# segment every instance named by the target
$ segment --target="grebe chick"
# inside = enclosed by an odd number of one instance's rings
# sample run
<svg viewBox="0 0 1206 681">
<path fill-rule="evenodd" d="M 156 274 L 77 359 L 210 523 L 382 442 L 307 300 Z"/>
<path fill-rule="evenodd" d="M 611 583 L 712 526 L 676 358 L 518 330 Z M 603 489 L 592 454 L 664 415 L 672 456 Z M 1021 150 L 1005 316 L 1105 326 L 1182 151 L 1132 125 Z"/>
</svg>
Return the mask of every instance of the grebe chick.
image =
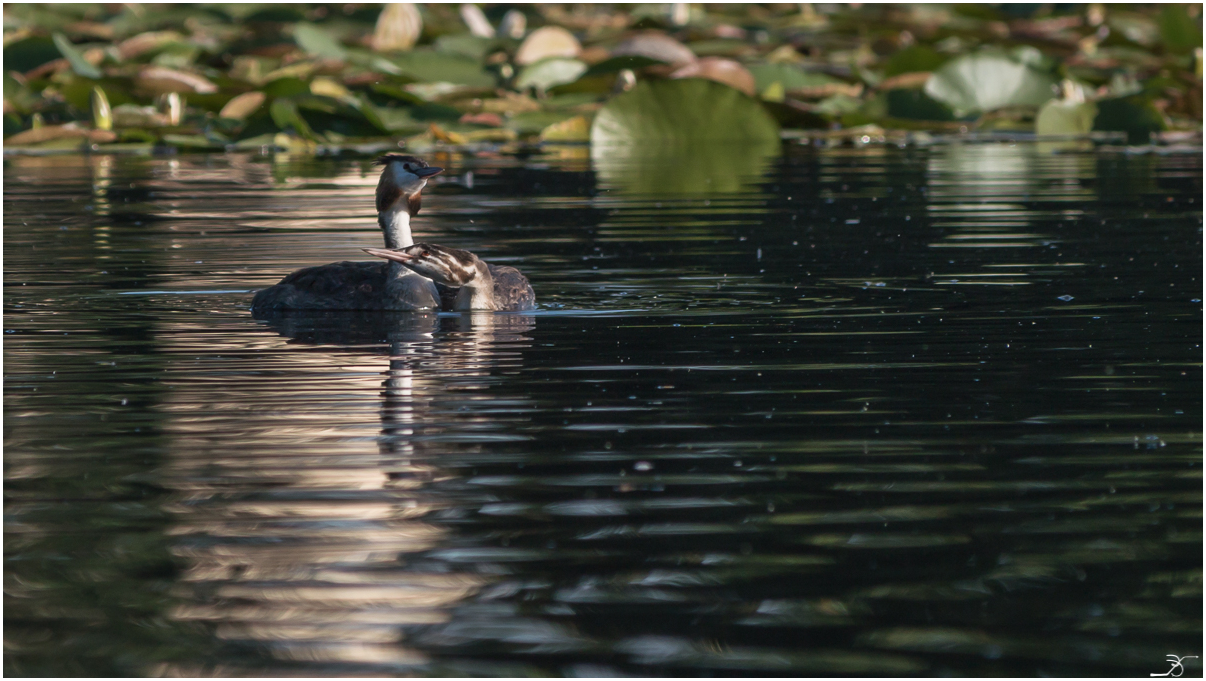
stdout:
<svg viewBox="0 0 1206 681">
<path fill-rule="evenodd" d="M 459 311 L 474 310 L 523 311 L 535 308 L 534 292 L 526 277 L 514 267 L 489 265 L 469 251 L 424 243 L 419 243 L 395 250 L 363 249 L 368 253 L 400 264 L 443 286 L 458 287 L 451 309 Z"/>
<path fill-rule="evenodd" d="M 414 310 L 440 308 L 440 295 L 432 281 L 395 262 L 368 261 L 362 262 L 345 261 L 301 269 L 289 274 L 277 284 L 259 291 L 252 301 L 252 312 L 260 313 L 288 310 Z M 386 154 L 375 162 L 383 167 L 376 192 L 378 220 L 387 248 L 404 248 L 414 243 L 409 220 L 420 211 L 422 191 L 429 178 L 442 172 L 442 168 L 430 166 L 418 157 L 399 154 Z"/>
</svg>

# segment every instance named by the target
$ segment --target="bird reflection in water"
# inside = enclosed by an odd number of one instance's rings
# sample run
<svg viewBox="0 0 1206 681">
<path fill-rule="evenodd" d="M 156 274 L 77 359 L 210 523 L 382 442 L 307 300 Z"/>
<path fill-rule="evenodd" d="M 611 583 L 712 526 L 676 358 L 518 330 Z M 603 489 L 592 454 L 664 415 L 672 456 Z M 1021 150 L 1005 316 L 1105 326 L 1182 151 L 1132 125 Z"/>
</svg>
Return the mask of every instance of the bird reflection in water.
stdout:
<svg viewBox="0 0 1206 681">
<path fill-rule="evenodd" d="M 407 644 L 415 633 L 455 620 L 453 608 L 497 579 L 490 564 L 446 561 L 439 550 L 471 548 L 475 540 L 459 536 L 442 518 L 481 500 L 464 488 L 456 469 L 440 462 L 475 453 L 481 441 L 450 442 L 438 433 L 489 430 L 493 416 L 480 414 L 496 400 L 483 390 L 503 383 L 497 373 L 520 367 L 534 321 L 532 316 L 487 313 L 439 316 L 431 313 L 380 313 L 373 315 L 286 316 L 272 319 L 269 327 L 305 349 L 261 359 L 269 370 L 234 388 L 263 391 L 268 426 L 253 442 L 223 443 L 213 437 L 213 417 L 197 418 L 198 403 L 219 411 L 229 385 L 192 388 L 168 424 L 173 460 L 165 477 L 177 493 L 168 509 L 174 516 L 174 555 L 188 565 L 177 580 L 173 618 L 212 627 L 215 644 L 211 666 L 185 668 L 167 664 L 149 671 L 157 675 L 280 673 L 295 665 L 308 676 L 320 668 L 332 673 L 422 670 L 428 656 Z M 370 384 L 371 371 L 361 372 L 357 395 L 312 377 L 316 359 L 348 377 L 348 363 L 381 365 L 381 341 L 388 343 L 388 371 Z M 364 392 L 371 386 L 380 392 L 375 454 L 364 451 L 368 440 L 359 433 L 368 413 Z M 291 392 L 280 411 L 282 384 Z"/>
</svg>

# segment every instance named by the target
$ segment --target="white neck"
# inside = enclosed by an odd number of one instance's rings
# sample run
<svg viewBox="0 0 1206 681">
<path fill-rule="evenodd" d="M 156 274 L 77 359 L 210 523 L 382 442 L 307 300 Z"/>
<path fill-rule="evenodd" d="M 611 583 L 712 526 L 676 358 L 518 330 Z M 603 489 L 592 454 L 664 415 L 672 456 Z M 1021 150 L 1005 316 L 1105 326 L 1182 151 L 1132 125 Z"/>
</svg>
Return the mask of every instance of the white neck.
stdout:
<svg viewBox="0 0 1206 681">
<path fill-rule="evenodd" d="M 410 216 L 404 201 L 398 201 L 389 209 L 379 214 L 379 223 L 384 233 L 386 249 L 397 249 L 412 246 L 414 242 L 410 226 Z"/>
<path fill-rule="evenodd" d="M 467 284 L 459 289 L 453 308 L 458 311 L 475 310 L 496 310 L 497 306 L 494 296 L 494 284 L 492 276 L 484 263 L 477 261 L 478 275 Z"/>
</svg>

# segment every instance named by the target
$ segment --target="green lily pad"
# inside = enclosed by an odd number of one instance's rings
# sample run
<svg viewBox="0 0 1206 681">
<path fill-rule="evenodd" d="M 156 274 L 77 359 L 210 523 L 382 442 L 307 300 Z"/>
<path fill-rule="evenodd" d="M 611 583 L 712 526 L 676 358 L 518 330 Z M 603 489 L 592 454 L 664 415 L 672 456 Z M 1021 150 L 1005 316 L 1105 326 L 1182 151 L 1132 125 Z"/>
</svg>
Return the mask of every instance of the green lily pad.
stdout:
<svg viewBox="0 0 1206 681">
<path fill-rule="evenodd" d="M 93 79 L 100 79 L 102 75 L 99 69 L 84 59 L 83 56 L 63 34 L 56 32 L 53 36 L 53 42 L 63 56 L 69 63 L 76 74 L 83 77 Z"/>
<path fill-rule="evenodd" d="M 1092 130 L 1097 111 L 1096 105 L 1090 102 L 1066 102 L 1058 100 L 1048 101 L 1039 111 L 1035 125 L 1036 135 L 1084 135 Z"/>
<path fill-rule="evenodd" d="M 917 89 L 893 89 L 884 93 L 886 106 L 886 114 L 894 118 L 914 120 L 949 121 L 954 120 L 954 115 L 949 107 L 927 95 L 924 91 Z"/>
<path fill-rule="evenodd" d="M 294 28 L 294 38 L 299 46 L 308 53 L 315 56 L 343 61 L 347 58 L 347 51 L 337 39 L 320 26 L 306 22 L 299 22 Z"/>
<path fill-rule="evenodd" d="M 501 43 L 500 39 L 476 36 L 468 34 L 441 35 L 435 42 L 433 46 L 437 52 L 472 59 L 479 62 L 486 56 L 488 52 Z"/>
<path fill-rule="evenodd" d="M 515 82 L 516 89 L 524 90 L 530 87 L 535 87 L 539 92 L 543 92 L 554 86 L 574 82 L 587 71 L 587 64 L 577 59 L 555 57 L 543 60 L 526 67 L 521 71 Z"/>
<path fill-rule="evenodd" d="M 300 113 L 297 103 L 288 98 L 278 98 L 271 103 L 270 114 L 274 123 L 282 130 L 293 129 L 300 135 L 307 139 L 315 139 L 315 134 L 305 119 Z"/>
<path fill-rule="evenodd" d="M 821 87 L 845 82 L 823 73 L 805 71 L 797 67 L 787 64 L 756 64 L 748 68 L 755 78 L 757 91 L 762 92 L 776 82 L 780 83 L 786 91 Z"/>
<path fill-rule="evenodd" d="M 1202 46 L 1203 37 L 1197 21 L 1189 17 L 1184 5 L 1167 4 L 1163 7 L 1159 19 L 1160 35 L 1165 46 L 1170 50 L 1177 52 L 1184 52 Z"/>
<path fill-rule="evenodd" d="M 630 91 L 614 98 L 599 111 L 591 130 L 592 145 L 643 145 L 673 143 L 696 143 L 708 140 L 779 144 L 779 126 L 757 101 L 728 86 L 702 79 L 680 79 L 663 81 L 641 81 Z"/>
<path fill-rule="evenodd" d="M 1098 112 L 1093 124 L 1093 131 L 1118 131 L 1127 132 L 1129 144 L 1145 144 L 1149 142 L 1151 133 L 1163 131 L 1165 127 L 1163 116 L 1142 95 L 1101 100 L 1097 102 Z"/>
<path fill-rule="evenodd" d="M 947 63 L 932 75 L 925 86 L 926 94 L 952 108 L 958 116 L 989 111 L 1011 106 L 1040 106 L 1054 97 L 1055 78 L 1002 53 L 988 50 L 974 54 L 961 56 Z"/>
<path fill-rule="evenodd" d="M 613 74 L 625 69 L 638 70 L 653 65 L 662 64 L 663 62 L 647 57 L 638 55 L 623 55 L 610 58 L 592 65 L 585 73 L 583 77 L 592 77 Z"/>
<path fill-rule="evenodd" d="M 913 45 L 896 52 L 886 59 L 883 65 L 883 74 L 885 78 L 905 73 L 934 71 L 943 65 L 949 58 L 924 45 Z"/>
<path fill-rule="evenodd" d="M 304 81 L 295 77 L 284 77 L 270 81 L 264 86 L 263 91 L 269 98 L 278 97 L 288 97 L 307 94 L 310 92 L 309 85 Z"/>
<path fill-rule="evenodd" d="M 59 58 L 61 54 L 53 39 L 40 36 L 33 36 L 6 45 L 3 49 L 3 58 L 6 71 L 16 71 L 24 73 L 44 64 Z"/>
<path fill-rule="evenodd" d="M 426 49 L 418 49 L 388 57 L 389 61 L 393 63 L 401 73 L 423 82 L 448 82 L 477 87 L 490 87 L 495 85 L 495 79 L 493 75 L 483 70 L 479 62 L 459 55 L 445 54 Z"/>
</svg>

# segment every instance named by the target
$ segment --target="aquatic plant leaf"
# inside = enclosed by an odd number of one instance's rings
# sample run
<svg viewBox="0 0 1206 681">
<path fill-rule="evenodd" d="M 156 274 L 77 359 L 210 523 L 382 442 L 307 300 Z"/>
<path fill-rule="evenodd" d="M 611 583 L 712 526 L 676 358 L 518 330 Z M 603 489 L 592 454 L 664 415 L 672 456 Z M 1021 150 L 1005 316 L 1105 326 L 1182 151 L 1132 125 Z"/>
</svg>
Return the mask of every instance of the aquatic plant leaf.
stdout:
<svg viewBox="0 0 1206 681">
<path fill-rule="evenodd" d="M 121 138 L 125 139 L 131 135 L 136 135 L 138 129 L 162 127 L 169 124 L 168 117 L 153 106 L 141 106 L 136 104 L 128 103 L 112 107 L 112 117 L 114 127 L 123 129 Z"/>
<path fill-rule="evenodd" d="M 887 78 L 906 73 L 935 71 L 950 58 L 924 45 L 911 45 L 893 54 L 883 62 L 883 76 Z"/>
<path fill-rule="evenodd" d="M 391 62 L 405 75 L 424 82 L 445 82 L 478 87 L 491 87 L 495 85 L 495 79 L 493 75 L 483 70 L 479 61 L 457 55 L 440 53 L 429 49 L 416 49 L 390 58 Z"/>
<path fill-rule="evenodd" d="M 1188 51 L 1202 46 L 1203 36 L 1197 22 L 1189 16 L 1184 5 L 1176 4 L 1167 4 L 1162 8 L 1159 20 L 1159 24 L 1161 40 L 1168 49 L 1178 52 Z"/>
<path fill-rule="evenodd" d="M 954 119 L 953 113 L 949 107 L 929 96 L 921 89 L 891 89 L 884 93 L 886 107 L 886 115 L 895 118 L 914 120 L 949 121 Z"/>
<path fill-rule="evenodd" d="M 154 94 L 179 93 L 212 94 L 219 90 L 216 85 L 204 77 L 196 74 L 157 66 L 151 66 L 141 70 L 135 78 L 135 85 L 140 90 Z"/>
<path fill-rule="evenodd" d="M 282 130 L 292 128 L 303 137 L 311 140 L 315 138 L 314 132 L 304 118 L 300 114 L 297 103 L 291 99 L 279 98 L 272 102 L 270 109 L 270 114 L 275 124 Z"/>
<path fill-rule="evenodd" d="M 113 117 L 109 101 L 103 89 L 99 87 L 92 88 L 91 105 L 94 129 L 101 130 L 111 130 L 113 127 Z"/>
<path fill-rule="evenodd" d="M 324 58 L 344 61 L 347 57 L 347 51 L 337 39 L 321 27 L 307 22 L 299 22 L 294 28 L 294 37 L 299 46 L 309 54 Z"/>
<path fill-rule="evenodd" d="M 515 39 L 522 39 L 526 33 L 527 25 L 526 15 L 517 9 L 513 9 L 506 12 L 499 24 L 497 34 L 500 37 Z"/>
<path fill-rule="evenodd" d="M 591 133 L 592 144 L 639 144 L 717 140 L 779 143 L 779 126 L 757 101 L 727 86 L 702 79 L 683 79 L 664 81 L 641 81 L 630 91 L 614 98 L 601 109 L 594 122 Z"/>
<path fill-rule="evenodd" d="M 463 3 L 460 8 L 460 16 L 469 29 L 472 36 L 484 38 L 493 38 L 495 35 L 495 30 L 479 6 L 472 3 Z"/>
<path fill-rule="evenodd" d="M 291 77 L 285 77 L 272 80 L 263 87 L 263 91 L 266 96 L 274 98 L 281 97 L 289 97 L 304 94 L 309 92 L 309 87 L 307 83 L 299 78 Z"/>
<path fill-rule="evenodd" d="M 590 138 L 590 121 L 584 116 L 575 116 L 575 117 L 547 126 L 541 133 L 540 137 L 541 141 L 562 143 L 571 142 L 588 142 Z"/>
<path fill-rule="evenodd" d="M 755 80 L 753 75 L 742 65 L 734 60 L 717 57 L 705 57 L 680 67 L 669 76 L 674 79 L 685 78 L 703 78 L 727 85 L 752 97 L 755 93 Z"/>
<path fill-rule="evenodd" d="M 40 36 L 34 36 L 6 44 L 3 49 L 3 60 L 6 72 L 13 71 L 24 73 L 57 59 L 63 56 L 56 44 L 52 39 Z"/>
<path fill-rule="evenodd" d="M 974 54 L 961 56 L 949 62 L 935 72 L 926 83 L 925 92 L 931 97 L 951 107 L 957 115 L 990 111 L 1009 106 L 1039 106 L 1055 96 L 1055 78 L 997 51 L 984 51 Z"/>
<path fill-rule="evenodd" d="M 442 35 L 435 42 L 433 46 L 437 52 L 465 57 L 470 59 L 479 60 L 483 59 L 489 51 L 502 42 L 492 38 L 488 38 L 467 34 Z"/>
<path fill-rule="evenodd" d="M 524 68 L 516 79 L 515 84 L 516 88 L 523 90 L 532 86 L 542 92 L 557 85 L 574 82 L 585 73 L 588 67 L 585 63 L 576 59 L 554 57 L 540 61 Z"/>
<path fill-rule="evenodd" d="M 659 31 L 647 31 L 631 37 L 622 42 L 612 50 L 612 56 L 641 56 L 660 62 L 679 66 L 695 60 L 696 56 L 688 47 L 671 37 Z"/>
<path fill-rule="evenodd" d="M 523 42 L 515 53 L 514 62 L 519 65 L 530 65 L 548 58 L 559 57 L 574 58 L 581 52 L 581 46 L 577 39 L 567 30 L 558 26 L 544 26 L 532 32 Z"/>
<path fill-rule="evenodd" d="M 1163 116 L 1147 101 L 1140 95 L 1106 99 L 1097 102 L 1098 112 L 1093 124 L 1093 131 L 1118 131 L 1127 132 L 1129 144 L 1145 144 L 1149 142 L 1151 133 L 1163 131 L 1165 127 Z"/>
<path fill-rule="evenodd" d="M 55 45 L 64 58 L 66 58 L 72 69 L 79 76 L 92 79 L 99 79 L 103 76 L 98 68 L 87 61 L 83 56 L 62 33 L 54 33 L 52 37 Z"/>
<path fill-rule="evenodd" d="M 592 65 L 584 75 L 584 77 L 592 77 L 602 75 L 612 74 L 624 69 L 638 70 L 652 65 L 664 63 L 658 60 L 639 55 L 624 55 L 610 58 Z"/>
<path fill-rule="evenodd" d="M 385 5 L 378 18 L 371 41 L 373 49 L 377 51 L 403 51 L 412 49 L 422 32 L 423 22 L 417 6 L 413 3 L 392 3 Z"/>
<path fill-rule="evenodd" d="M 781 63 L 777 64 L 758 64 L 750 66 L 749 70 L 754 78 L 757 91 L 764 92 L 775 83 L 780 83 L 785 90 L 789 91 L 823 87 L 838 84 L 845 84 L 845 82 L 826 74 L 806 71 L 793 65 Z"/>
<path fill-rule="evenodd" d="M 1066 102 L 1058 100 L 1052 100 L 1043 105 L 1037 116 L 1035 129 L 1037 135 L 1081 135 L 1086 134 L 1092 130 L 1097 111 L 1096 105 L 1090 102 Z"/>
</svg>

